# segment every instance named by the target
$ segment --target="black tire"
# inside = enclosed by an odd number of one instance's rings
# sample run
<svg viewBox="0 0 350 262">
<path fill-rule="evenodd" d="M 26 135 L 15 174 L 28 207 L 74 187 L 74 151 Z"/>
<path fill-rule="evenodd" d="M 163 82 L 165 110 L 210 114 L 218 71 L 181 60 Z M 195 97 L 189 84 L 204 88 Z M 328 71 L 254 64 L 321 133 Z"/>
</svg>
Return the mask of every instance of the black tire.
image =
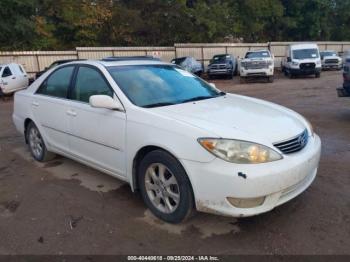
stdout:
<svg viewBox="0 0 350 262">
<path fill-rule="evenodd" d="M 210 80 L 214 78 L 213 75 L 209 74 L 208 75 L 208 79 Z"/>
<path fill-rule="evenodd" d="M 269 83 L 273 83 L 274 81 L 274 76 L 270 76 L 268 77 L 267 78 L 267 79 Z"/>
<path fill-rule="evenodd" d="M 233 72 L 232 72 L 228 74 L 227 77 L 229 79 L 233 79 Z"/>
<path fill-rule="evenodd" d="M 240 82 L 241 84 L 246 83 L 246 81 L 245 77 L 240 76 Z"/>
<path fill-rule="evenodd" d="M 48 151 L 46 147 L 45 143 L 38 129 L 34 123 L 32 122 L 30 122 L 27 127 L 25 137 L 26 135 L 26 141 L 28 141 L 28 144 L 30 152 L 34 159 L 40 162 L 46 162 L 51 160 L 55 158 L 57 156 L 53 153 Z M 38 139 L 40 139 L 41 143 L 41 147 L 42 149 L 40 154 L 35 150 L 32 142 L 31 141 L 31 135 L 32 130 L 38 133 Z"/>
<path fill-rule="evenodd" d="M 138 179 L 140 192 L 144 201 L 147 206 L 156 217 L 167 222 L 176 224 L 181 222 L 187 219 L 194 211 L 194 199 L 189 179 L 184 169 L 178 160 L 168 153 L 164 151 L 160 150 L 156 150 L 147 154 L 141 161 L 138 170 Z M 166 213 L 159 210 L 152 202 L 146 190 L 146 181 L 145 183 L 147 169 L 155 164 L 161 164 L 165 166 L 172 174 L 177 180 L 180 199 L 178 205 L 174 211 L 170 213 Z"/>
<path fill-rule="evenodd" d="M 315 78 L 320 78 L 321 73 L 320 72 L 316 72 L 318 73 L 315 73 Z"/>
</svg>

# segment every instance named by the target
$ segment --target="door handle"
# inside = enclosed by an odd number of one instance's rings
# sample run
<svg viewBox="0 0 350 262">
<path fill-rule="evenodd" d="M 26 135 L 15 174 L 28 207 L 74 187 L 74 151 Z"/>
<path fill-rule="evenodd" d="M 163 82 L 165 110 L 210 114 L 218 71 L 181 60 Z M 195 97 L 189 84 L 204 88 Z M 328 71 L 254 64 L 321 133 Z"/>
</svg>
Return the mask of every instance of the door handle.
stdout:
<svg viewBox="0 0 350 262">
<path fill-rule="evenodd" d="M 38 107 L 39 105 L 39 103 L 37 102 L 32 102 L 32 106 Z"/>
<path fill-rule="evenodd" d="M 67 115 L 75 117 L 76 115 L 77 117 L 77 113 L 71 110 L 69 110 L 65 113 L 67 113 Z"/>
<path fill-rule="evenodd" d="M 16 79 L 15 75 L 13 78 L 12 76 L 12 79 Z"/>
</svg>

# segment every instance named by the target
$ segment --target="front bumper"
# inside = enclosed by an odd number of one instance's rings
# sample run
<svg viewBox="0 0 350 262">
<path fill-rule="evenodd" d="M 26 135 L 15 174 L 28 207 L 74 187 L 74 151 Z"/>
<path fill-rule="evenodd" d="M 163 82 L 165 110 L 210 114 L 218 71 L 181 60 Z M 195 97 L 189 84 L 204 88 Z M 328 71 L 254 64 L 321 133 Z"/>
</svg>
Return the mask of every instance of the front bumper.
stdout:
<svg viewBox="0 0 350 262">
<path fill-rule="evenodd" d="M 294 68 L 290 68 L 289 70 L 291 74 L 296 75 L 311 75 L 316 74 L 321 72 L 321 68 L 314 68 L 306 69 Z"/>
<path fill-rule="evenodd" d="M 325 64 L 326 63 L 322 64 L 322 68 L 325 69 L 341 69 L 342 67 L 342 63 L 329 63 Z"/>
<path fill-rule="evenodd" d="M 195 196 L 196 207 L 198 211 L 230 216 L 239 217 L 252 216 L 269 211 L 295 197 L 308 188 L 316 176 L 321 150 L 321 141 L 316 134 L 314 137 L 310 137 L 308 145 L 302 151 L 288 155 L 284 155 L 284 159 L 273 162 L 261 164 L 248 164 L 246 165 L 230 163 L 217 158 L 209 163 L 200 163 L 187 160 L 181 160 L 190 178 Z M 261 197 L 265 197 L 264 201 L 261 205 L 249 208 L 238 208 L 229 203 L 228 197 L 234 198 L 247 199 Z M 242 173 L 246 174 L 246 179 L 237 174 Z"/>
<path fill-rule="evenodd" d="M 227 75 L 232 74 L 232 69 L 209 69 L 207 72 L 208 75 Z"/>
<path fill-rule="evenodd" d="M 240 75 L 241 77 L 245 77 L 264 76 L 273 76 L 274 74 L 274 68 L 272 67 L 260 69 L 246 69 L 242 67 L 240 70 Z"/>
<path fill-rule="evenodd" d="M 340 87 L 341 88 L 337 88 L 337 91 L 338 97 L 350 97 L 350 89 L 349 87 L 349 92 L 347 89 Z"/>
</svg>

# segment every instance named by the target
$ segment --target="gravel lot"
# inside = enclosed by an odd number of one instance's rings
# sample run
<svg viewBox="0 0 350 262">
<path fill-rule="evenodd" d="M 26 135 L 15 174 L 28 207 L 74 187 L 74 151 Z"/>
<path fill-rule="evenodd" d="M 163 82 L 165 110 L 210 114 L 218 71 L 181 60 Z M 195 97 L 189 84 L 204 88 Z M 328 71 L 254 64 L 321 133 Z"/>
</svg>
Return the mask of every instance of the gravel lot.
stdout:
<svg viewBox="0 0 350 262">
<path fill-rule="evenodd" d="M 313 124 L 323 143 L 323 149 L 318 176 L 310 188 L 300 196 L 288 203 L 268 213 L 255 217 L 240 219 L 220 217 L 204 214 L 198 214 L 184 225 L 168 225 L 152 217 L 143 204 L 141 198 L 131 193 L 129 186 L 115 179 L 72 161 L 62 157 L 45 164 L 38 164 L 32 160 L 24 144 L 24 140 L 15 130 L 11 120 L 13 102 L 10 97 L 0 103 L 0 254 L 204 254 L 350 254 L 350 98 L 337 98 L 335 89 L 342 84 L 341 72 L 324 72 L 320 79 L 309 77 L 289 80 L 283 76 L 277 77 L 274 83 L 253 83 L 239 84 L 238 78 L 231 80 L 215 80 L 216 86 L 225 91 L 261 98 L 286 106 L 306 116 Z"/>
</svg>

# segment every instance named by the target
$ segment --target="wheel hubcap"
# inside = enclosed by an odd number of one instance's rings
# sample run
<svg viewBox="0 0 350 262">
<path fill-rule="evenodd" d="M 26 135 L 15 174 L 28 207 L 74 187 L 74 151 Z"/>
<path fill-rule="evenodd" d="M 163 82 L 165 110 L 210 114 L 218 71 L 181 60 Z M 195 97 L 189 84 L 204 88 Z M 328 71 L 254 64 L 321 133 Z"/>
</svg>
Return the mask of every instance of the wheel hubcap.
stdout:
<svg viewBox="0 0 350 262">
<path fill-rule="evenodd" d="M 165 165 L 158 163 L 152 165 L 146 170 L 145 181 L 145 186 L 147 194 L 150 200 L 155 207 L 160 211 L 166 213 L 171 213 L 175 211 L 179 204 L 180 200 L 180 195 L 179 186 L 175 176 L 172 173 Z"/>
<path fill-rule="evenodd" d="M 31 128 L 29 135 L 29 143 L 33 153 L 36 156 L 34 157 L 40 158 L 42 154 L 43 150 L 43 142 L 39 132 L 36 128 Z"/>
</svg>

